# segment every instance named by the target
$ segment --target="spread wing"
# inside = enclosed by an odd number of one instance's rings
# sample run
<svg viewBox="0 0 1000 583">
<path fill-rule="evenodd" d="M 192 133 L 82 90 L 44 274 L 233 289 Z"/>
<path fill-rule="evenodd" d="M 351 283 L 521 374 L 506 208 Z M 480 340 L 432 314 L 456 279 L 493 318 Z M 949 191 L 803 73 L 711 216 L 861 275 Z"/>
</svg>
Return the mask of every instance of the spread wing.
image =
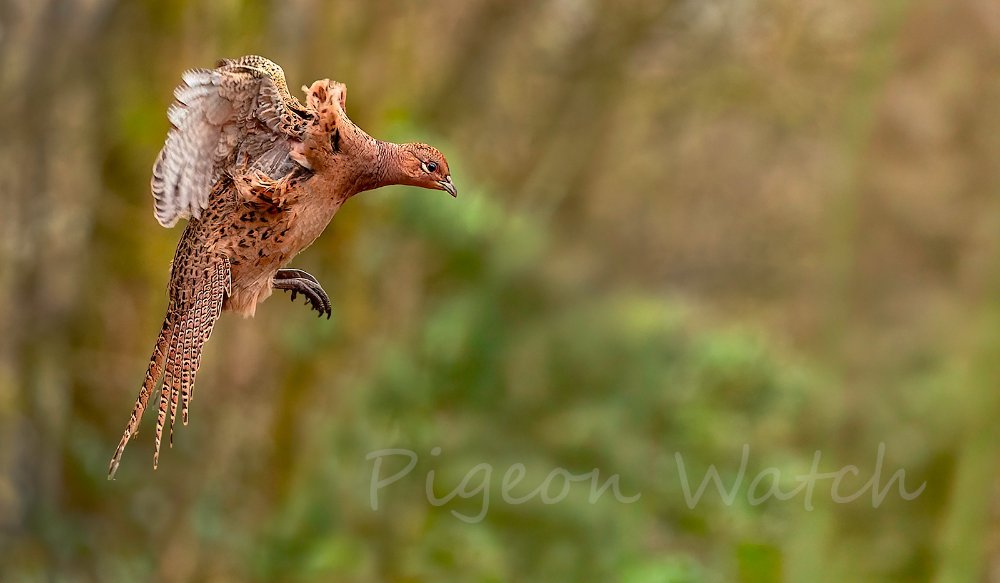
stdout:
<svg viewBox="0 0 1000 583">
<path fill-rule="evenodd" d="M 262 57 L 246 56 L 239 59 L 222 61 L 217 69 L 193 69 L 183 73 L 183 83 L 174 90 L 175 101 L 167 111 L 172 127 L 153 168 L 151 188 L 155 203 L 155 218 L 164 227 L 173 226 L 181 218 L 199 217 L 208 204 L 213 185 L 227 169 L 255 167 L 272 176 L 289 172 L 295 164 L 288 156 L 291 146 L 301 140 L 311 115 L 288 91 L 281 67 Z"/>
</svg>

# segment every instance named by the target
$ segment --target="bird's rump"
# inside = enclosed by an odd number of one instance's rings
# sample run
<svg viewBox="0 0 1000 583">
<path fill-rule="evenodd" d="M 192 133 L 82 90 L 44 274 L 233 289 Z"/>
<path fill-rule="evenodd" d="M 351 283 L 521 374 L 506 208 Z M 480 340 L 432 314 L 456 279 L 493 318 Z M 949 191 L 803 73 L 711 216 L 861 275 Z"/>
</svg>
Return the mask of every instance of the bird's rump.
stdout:
<svg viewBox="0 0 1000 583">
<path fill-rule="evenodd" d="M 248 56 L 233 60 L 223 60 L 217 69 L 190 69 L 183 74 L 183 83 L 174 90 L 175 101 L 168 110 L 168 118 L 172 127 L 153 168 L 151 188 L 155 203 L 154 212 L 157 222 L 166 227 L 173 226 L 181 218 L 198 218 L 208 205 L 212 187 L 227 168 L 256 168 L 274 177 L 290 172 L 296 163 L 288 156 L 291 146 L 301 140 L 311 115 L 288 91 L 282 70 L 275 64 L 261 57 Z"/>
</svg>

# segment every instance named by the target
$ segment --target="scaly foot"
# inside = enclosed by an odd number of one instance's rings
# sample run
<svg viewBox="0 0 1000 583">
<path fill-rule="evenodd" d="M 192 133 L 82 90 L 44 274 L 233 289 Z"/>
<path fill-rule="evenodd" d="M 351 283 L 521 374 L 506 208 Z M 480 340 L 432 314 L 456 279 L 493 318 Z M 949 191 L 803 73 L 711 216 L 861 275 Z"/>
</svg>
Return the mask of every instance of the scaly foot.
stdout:
<svg viewBox="0 0 1000 583">
<path fill-rule="evenodd" d="M 329 320 L 332 312 L 331 302 L 327 294 L 315 277 L 308 273 L 297 269 L 279 269 L 273 279 L 273 288 L 291 292 L 291 300 L 295 300 L 298 293 L 302 293 L 307 299 L 312 308 L 318 312 L 320 317 L 325 314 Z"/>
</svg>

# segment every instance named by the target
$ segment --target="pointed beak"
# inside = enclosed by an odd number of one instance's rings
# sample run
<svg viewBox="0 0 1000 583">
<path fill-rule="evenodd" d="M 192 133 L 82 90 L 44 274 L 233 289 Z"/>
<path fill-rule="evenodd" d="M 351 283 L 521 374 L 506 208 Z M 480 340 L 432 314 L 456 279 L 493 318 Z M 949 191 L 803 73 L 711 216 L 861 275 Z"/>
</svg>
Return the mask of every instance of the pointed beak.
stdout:
<svg viewBox="0 0 1000 583">
<path fill-rule="evenodd" d="M 441 187 L 441 188 L 449 193 L 454 197 L 457 197 L 457 189 L 453 183 L 450 175 L 443 180 L 437 182 Z"/>
</svg>

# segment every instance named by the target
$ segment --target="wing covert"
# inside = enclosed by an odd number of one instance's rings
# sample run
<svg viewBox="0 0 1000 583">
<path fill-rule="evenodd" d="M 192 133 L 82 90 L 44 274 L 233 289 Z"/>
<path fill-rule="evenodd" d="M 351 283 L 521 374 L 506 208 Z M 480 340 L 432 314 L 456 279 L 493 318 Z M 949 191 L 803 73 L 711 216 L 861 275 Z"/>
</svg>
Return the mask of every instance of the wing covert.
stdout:
<svg viewBox="0 0 1000 583">
<path fill-rule="evenodd" d="M 269 172 L 279 167 L 287 167 L 288 153 L 292 144 L 301 140 L 311 114 L 288 92 L 282 68 L 262 57 L 246 56 L 239 59 L 222 61 L 217 69 L 191 69 L 182 74 L 182 84 L 174 90 L 175 102 L 168 108 L 168 118 L 172 126 L 153 168 L 151 188 L 154 199 L 154 213 L 158 222 L 165 227 L 173 226 L 181 218 L 199 217 L 208 204 L 213 185 L 229 167 L 259 167 Z"/>
</svg>

